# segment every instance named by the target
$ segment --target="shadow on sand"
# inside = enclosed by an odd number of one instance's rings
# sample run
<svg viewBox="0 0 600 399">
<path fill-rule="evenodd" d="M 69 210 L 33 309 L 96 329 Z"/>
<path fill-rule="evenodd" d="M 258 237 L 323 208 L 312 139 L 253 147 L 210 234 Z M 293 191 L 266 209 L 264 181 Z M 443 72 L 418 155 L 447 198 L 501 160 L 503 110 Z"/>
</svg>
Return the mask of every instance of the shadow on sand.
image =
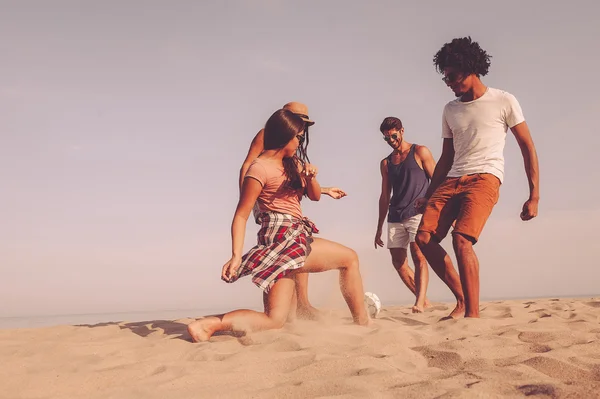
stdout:
<svg viewBox="0 0 600 399">
<path fill-rule="evenodd" d="M 144 338 L 150 335 L 160 335 L 168 339 L 179 339 L 189 342 L 193 342 L 187 329 L 188 323 L 178 321 L 166 320 L 155 320 L 151 321 L 129 322 L 106 322 L 94 324 L 84 324 L 74 325 L 78 327 L 97 328 L 111 326 L 117 326 L 122 330 L 126 329 L 139 336 Z M 238 338 L 245 336 L 243 333 L 223 332 L 217 332 L 212 336 L 228 336 Z"/>
<path fill-rule="evenodd" d="M 77 327 L 100 328 L 98 327 L 117 326 L 123 330 L 127 329 L 141 337 L 147 337 L 152 334 L 164 335 L 167 339 L 179 339 L 191 342 L 191 338 L 187 330 L 187 324 L 181 322 L 165 320 L 155 320 L 151 321 L 129 322 L 108 322 L 93 324 L 84 324 L 76 325 Z"/>
</svg>

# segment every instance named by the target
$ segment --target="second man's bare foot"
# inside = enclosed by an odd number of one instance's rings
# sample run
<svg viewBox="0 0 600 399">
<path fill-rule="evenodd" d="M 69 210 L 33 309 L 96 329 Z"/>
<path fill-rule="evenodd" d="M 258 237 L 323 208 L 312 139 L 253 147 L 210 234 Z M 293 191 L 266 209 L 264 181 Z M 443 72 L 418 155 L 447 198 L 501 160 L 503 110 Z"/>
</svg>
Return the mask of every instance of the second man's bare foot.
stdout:
<svg viewBox="0 0 600 399">
<path fill-rule="evenodd" d="M 412 313 L 423 313 L 424 311 L 424 307 L 422 306 L 416 305 L 412 307 Z"/>
<path fill-rule="evenodd" d="M 460 302 L 458 302 L 454 310 L 447 316 L 441 319 L 442 320 L 456 319 L 463 318 L 465 314 L 465 308 L 464 303 Z"/>
</svg>

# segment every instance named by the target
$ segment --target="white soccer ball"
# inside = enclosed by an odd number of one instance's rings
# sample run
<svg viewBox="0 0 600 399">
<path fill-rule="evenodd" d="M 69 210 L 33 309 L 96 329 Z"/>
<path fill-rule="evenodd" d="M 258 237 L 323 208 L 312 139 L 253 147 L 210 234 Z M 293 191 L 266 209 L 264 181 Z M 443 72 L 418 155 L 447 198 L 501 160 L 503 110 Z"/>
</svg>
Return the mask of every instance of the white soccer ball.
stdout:
<svg viewBox="0 0 600 399">
<path fill-rule="evenodd" d="M 366 292 L 364 295 L 364 302 L 368 312 L 371 317 L 372 318 L 376 318 L 380 312 L 381 310 L 381 302 L 377 295 L 375 294 L 370 292 Z"/>
</svg>

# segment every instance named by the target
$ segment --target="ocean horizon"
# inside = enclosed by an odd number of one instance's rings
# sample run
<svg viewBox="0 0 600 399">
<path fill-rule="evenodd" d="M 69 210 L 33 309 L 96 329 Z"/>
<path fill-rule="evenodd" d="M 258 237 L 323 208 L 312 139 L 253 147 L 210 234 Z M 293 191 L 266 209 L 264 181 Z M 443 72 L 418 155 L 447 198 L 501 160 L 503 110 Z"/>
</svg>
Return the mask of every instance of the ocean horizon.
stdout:
<svg viewBox="0 0 600 399">
<path fill-rule="evenodd" d="M 220 314 L 233 310 L 233 308 L 191 308 L 185 309 L 154 310 L 74 314 L 37 315 L 17 316 L 0 316 L 0 329 L 48 327 L 66 325 L 91 325 L 105 323 L 138 322 L 200 317 L 213 314 Z M 502 297 L 482 297 L 481 302 L 517 300 L 561 298 L 594 298 L 600 296 L 600 292 L 596 294 L 585 294 L 537 296 Z M 412 303 L 402 302 L 394 302 L 384 301 L 383 307 L 412 306 Z M 432 298 L 433 302 L 449 303 L 453 301 L 449 297 L 440 299 Z M 263 309 L 251 307 L 243 307 L 245 308 L 259 311 Z M 315 307 L 322 308 L 322 304 L 315 303 Z"/>
</svg>

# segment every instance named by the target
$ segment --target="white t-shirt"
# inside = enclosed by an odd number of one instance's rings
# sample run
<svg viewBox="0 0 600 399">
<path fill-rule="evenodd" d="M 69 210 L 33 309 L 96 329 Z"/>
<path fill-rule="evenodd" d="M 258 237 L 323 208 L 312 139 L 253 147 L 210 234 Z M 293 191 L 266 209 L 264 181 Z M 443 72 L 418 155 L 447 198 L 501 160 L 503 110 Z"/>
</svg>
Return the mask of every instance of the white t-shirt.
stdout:
<svg viewBox="0 0 600 399">
<path fill-rule="evenodd" d="M 516 98 L 508 92 L 488 87 L 487 91 L 478 99 L 468 102 L 461 102 L 459 98 L 446 104 L 443 112 L 442 133 L 442 138 L 452 138 L 455 152 L 453 165 L 447 177 L 457 177 L 477 173 L 490 173 L 499 178 L 500 182 L 503 182 L 504 172 L 504 159 L 503 152 L 505 144 L 507 130 L 524 121 L 523 112 Z"/>
</svg>

